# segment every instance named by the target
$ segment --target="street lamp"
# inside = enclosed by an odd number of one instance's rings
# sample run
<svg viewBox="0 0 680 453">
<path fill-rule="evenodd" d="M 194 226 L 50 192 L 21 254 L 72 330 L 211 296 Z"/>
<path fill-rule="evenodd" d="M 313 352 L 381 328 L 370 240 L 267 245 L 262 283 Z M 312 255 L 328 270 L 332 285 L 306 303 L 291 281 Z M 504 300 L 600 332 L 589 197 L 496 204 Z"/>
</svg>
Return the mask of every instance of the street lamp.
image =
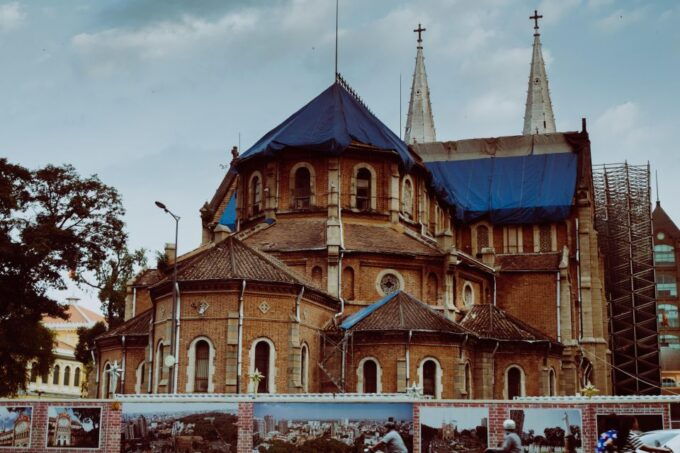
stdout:
<svg viewBox="0 0 680 453">
<path fill-rule="evenodd" d="M 174 393 L 176 389 L 174 388 L 175 366 L 177 359 L 177 353 L 176 349 L 177 343 L 176 335 L 177 329 L 177 304 L 178 300 L 177 295 L 177 265 L 178 251 L 177 247 L 178 241 L 178 226 L 180 217 L 171 212 L 161 201 L 155 201 L 155 205 L 170 215 L 175 221 L 175 255 L 173 268 L 172 289 L 172 296 L 173 300 L 172 309 L 171 349 L 171 355 L 168 359 L 166 365 L 169 369 L 169 380 L 168 385 L 169 393 Z"/>
</svg>

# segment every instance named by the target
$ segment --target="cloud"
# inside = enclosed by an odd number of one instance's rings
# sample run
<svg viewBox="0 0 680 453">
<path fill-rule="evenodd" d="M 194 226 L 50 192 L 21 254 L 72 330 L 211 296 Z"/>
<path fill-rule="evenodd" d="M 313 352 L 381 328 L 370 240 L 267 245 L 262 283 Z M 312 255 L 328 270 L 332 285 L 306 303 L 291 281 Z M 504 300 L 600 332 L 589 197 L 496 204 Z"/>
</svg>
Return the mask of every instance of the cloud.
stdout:
<svg viewBox="0 0 680 453">
<path fill-rule="evenodd" d="M 549 24 L 556 23 L 566 15 L 581 5 L 581 0 L 542 0 L 538 8 L 539 14 L 544 16 L 544 21 Z"/>
<path fill-rule="evenodd" d="M 626 10 L 620 9 L 616 10 L 607 16 L 597 21 L 596 22 L 596 26 L 601 30 L 607 32 L 615 32 L 627 27 L 641 20 L 645 17 L 645 8 L 639 8 L 632 10 Z"/>
<path fill-rule="evenodd" d="M 598 143 L 599 152 L 609 153 L 609 160 L 619 161 L 622 157 L 631 156 L 639 156 L 642 149 L 649 151 L 648 146 L 654 139 L 654 133 L 643 121 L 644 117 L 638 104 L 632 101 L 628 101 L 608 108 L 596 119 L 591 130 L 594 142 Z"/>
<path fill-rule="evenodd" d="M 26 14 L 21 6 L 18 2 L 11 2 L 6 4 L 0 5 L 0 32 L 13 30 L 19 27 L 24 21 L 26 17 Z"/>
</svg>

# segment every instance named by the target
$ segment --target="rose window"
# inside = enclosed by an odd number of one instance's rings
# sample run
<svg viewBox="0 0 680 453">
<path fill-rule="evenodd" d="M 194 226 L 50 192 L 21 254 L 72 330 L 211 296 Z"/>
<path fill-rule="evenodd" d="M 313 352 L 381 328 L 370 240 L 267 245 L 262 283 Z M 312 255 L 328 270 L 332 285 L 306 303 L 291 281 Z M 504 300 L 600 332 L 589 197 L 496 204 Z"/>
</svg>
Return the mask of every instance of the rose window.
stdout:
<svg viewBox="0 0 680 453">
<path fill-rule="evenodd" d="M 388 273 L 381 278 L 380 285 L 381 290 L 386 294 L 390 294 L 400 289 L 400 282 L 397 276 L 393 274 Z"/>
</svg>

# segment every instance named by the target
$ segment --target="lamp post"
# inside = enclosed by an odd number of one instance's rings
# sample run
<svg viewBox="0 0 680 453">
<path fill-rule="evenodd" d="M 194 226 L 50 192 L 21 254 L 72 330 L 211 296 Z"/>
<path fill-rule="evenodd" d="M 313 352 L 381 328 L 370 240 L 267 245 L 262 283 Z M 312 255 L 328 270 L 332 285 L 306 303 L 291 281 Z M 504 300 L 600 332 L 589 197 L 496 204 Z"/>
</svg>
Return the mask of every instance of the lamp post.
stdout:
<svg viewBox="0 0 680 453">
<path fill-rule="evenodd" d="M 171 349 L 171 359 L 166 362 L 164 358 L 165 365 L 169 367 L 169 380 L 168 385 L 169 393 L 173 393 L 177 390 L 174 388 L 175 366 L 177 359 L 177 353 L 176 349 L 177 343 L 176 335 L 177 327 L 177 304 L 178 300 L 177 295 L 177 265 L 178 251 L 177 247 L 178 241 L 178 226 L 180 217 L 171 212 L 163 203 L 156 200 L 155 205 L 171 216 L 175 222 L 175 255 L 173 267 L 172 290 L 172 296 L 173 300 L 172 307 Z M 168 365 L 171 361 L 173 365 Z"/>
</svg>

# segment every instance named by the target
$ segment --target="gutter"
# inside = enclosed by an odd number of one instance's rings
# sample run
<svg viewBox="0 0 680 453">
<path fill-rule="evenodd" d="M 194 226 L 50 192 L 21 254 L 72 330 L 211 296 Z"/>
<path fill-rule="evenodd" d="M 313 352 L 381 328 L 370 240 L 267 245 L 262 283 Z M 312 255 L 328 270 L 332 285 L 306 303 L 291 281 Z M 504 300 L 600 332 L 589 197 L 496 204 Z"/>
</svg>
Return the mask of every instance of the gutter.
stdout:
<svg viewBox="0 0 680 453">
<path fill-rule="evenodd" d="M 125 393 L 125 386 L 126 364 L 126 339 L 125 335 L 121 335 L 122 351 L 122 360 L 121 381 L 120 379 L 121 385 L 121 390 L 123 390 L 119 393 Z"/>
<path fill-rule="evenodd" d="M 149 336 L 150 340 L 148 346 L 149 346 L 148 361 L 148 372 L 147 393 L 151 394 L 153 389 L 152 384 L 153 380 L 154 358 L 154 341 L 155 319 L 155 303 L 152 302 L 152 308 L 150 324 L 150 332 Z"/>
<path fill-rule="evenodd" d="M 179 353 L 180 326 L 181 322 L 180 318 L 181 308 L 181 304 L 180 289 L 179 284 L 177 281 L 176 294 L 177 304 L 175 316 L 176 316 L 175 345 L 175 362 L 173 376 L 174 381 L 173 386 L 174 393 L 179 393 L 177 388 L 178 382 L 180 358 Z"/>
<path fill-rule="evenodd" d="M 408 388 L 410 384 L 410 347 L 412 336 L 412 330 L 409 330 L 408 337 L 407 347 L 406 352 L 406 387 L 408 390 Z"/>
<path fill-rule="evenodd" d="M 305 286 L 303 285 L 296 299 L 295 306 L 295 318 L 297 323 L 301 323 L 300 312 L 300 303 L 305 291 Z"/>
<path fill-rule="evenodd" d="M 236 393 L 239 394 L 241 393 L 241 387 L 242 361 L 242 353 L 243 331 L 244 307 L 244 294 L 246 287 L 246 281 L 244 278 L 242 281 L 240 296 L 239 294 L 238 317 L 237 350 L 237 369 L 236 384 L 237 388 Z"/>
<path fill-rule="evenodd" d="M 137 288 L 135 287 L 133 287 L 132 302 L 132 314 L 131 312 L 132 317 L 136 316 L 136 302 Z"/>
<path fill-rule="evenodd" d="M 575 218 L 576 236 L 576 254 L 577 276 L 577 287 L 579 314 L 579 340 L 583 340 L 583 314 L 582 299 L 581 278 L 580 255 L 580 249 L 579 226 L 579 221 L 578 217 Z"/>
<path fill-rule="evenodd" d="M 557 341 L 561 343 L 561 289 L 560 274 L 559 270 L 556 274 L 556 305 L 557 337 Z"/>
<path fill-rule="evenodd" d="M 495 388 L 495 355 L 499 347 L 500 343 L 497 339 L 496 344 L 496 346 L 495 346 L 491 356 L 491 364 L 492 372 L 491 381 L 492 385 L 491 387 L 492 399 Z"/>
</svg>

